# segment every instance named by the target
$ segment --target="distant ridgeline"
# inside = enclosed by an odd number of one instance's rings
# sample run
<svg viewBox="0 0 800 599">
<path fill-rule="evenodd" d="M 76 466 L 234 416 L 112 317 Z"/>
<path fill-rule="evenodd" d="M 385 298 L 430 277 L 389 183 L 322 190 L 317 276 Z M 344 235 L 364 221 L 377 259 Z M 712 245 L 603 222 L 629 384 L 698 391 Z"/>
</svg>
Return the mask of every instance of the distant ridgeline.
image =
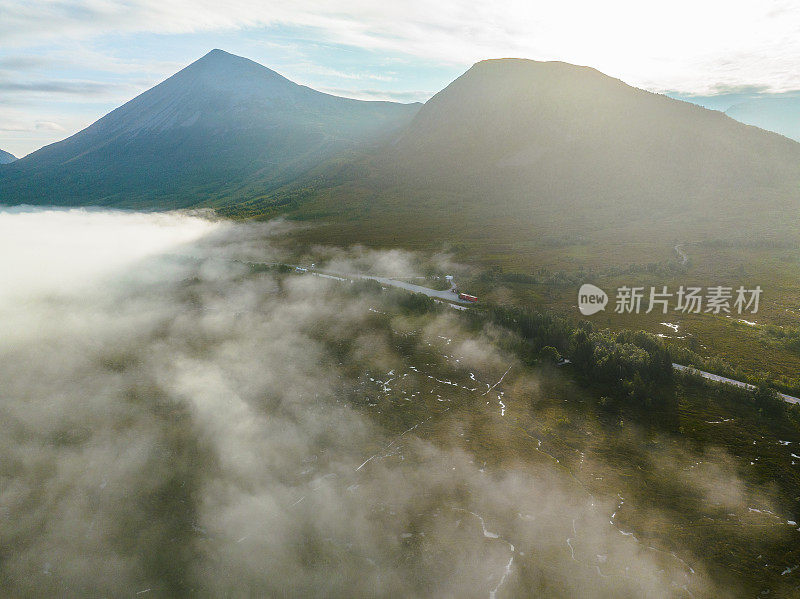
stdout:
<svg viewBox="0 0 800 599">
<path fill-rule="evenodd" d="M 0 150 L 0 164 L 8 164 L 17 160 L 14 155 L 6 151 Z"/>
<path fill-rule="evenodd" d="M 518 245 L 557 229 L 572 237 L 599 231 L 629 239 L 701 238 L 712 230 L 715 237 L 778 231 L 796 235 L 800 204 L 800 143 L 736 121 L 719 112 L 637 89 L 588 67 L 515 59 L 489 60 L 478 63 L 423 105 L 357 101 L 325 94 L 296 84 L 252 61 L 216 50 L 69 138 L 0 168 L 0 197 L 4 203 L 81 204 L 150 209 L 209 206 L 232 218 L 264 218 L 279 214 L 331 224 L 330 239 L 374 243 L 418 243 L 480 239 Z"/>
</svg>

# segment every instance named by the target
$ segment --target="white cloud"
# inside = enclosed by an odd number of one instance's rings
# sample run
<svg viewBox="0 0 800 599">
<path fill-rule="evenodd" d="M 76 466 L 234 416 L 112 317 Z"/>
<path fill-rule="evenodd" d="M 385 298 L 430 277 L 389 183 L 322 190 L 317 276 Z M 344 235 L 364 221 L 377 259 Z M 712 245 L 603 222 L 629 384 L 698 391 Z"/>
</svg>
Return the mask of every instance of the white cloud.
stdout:
<svg viewBox="0 0 800 599">
<path fill-rule="evenodd" d="M 55 122 L 49 121 L 38 121 L 35 125 L 35 130 L 43 130 L 50 131 L 63 132 L 67 130 L 61 125 Z"/>
<path fill-rule="evenodd" d="M 380 3 L 357 0 L 336 3 L 317 0 L 301 0 L 292 3 L 233 0 L 227 3 L 141 0 L 122 3 L 88 0 L 54 3 L 44 0 L 15 0 L 5 5 L 0 38 L 5 45 L 27 45 L 32 39 L 78 38 L 129 32 L 178 33 L 227 30 L 281 24 L 316 28 L 325 39 L 358 47 L 408 53 L 419 57 L 464 64 L 489 57 L 510 56 L 562 60 L 593 66 L 635 85 L 656 89 L 707 92 L 718 86 L 761 85 L 775 91 L 800 87 L 800 72 L 795 67 L 800 51 L 800 5 L 789 1 L 743 2 L 677 0 L 668 4 L 622 0 L 600 3 L 585 0 L 549 3 L 514 0 L 498 3 L 444 1 L 433 4 L 420 0 L 398 3 Z"/>
<path fill-rule="evenodd" d="M 540 60 L 558 60 L 590 66 L 633 85 L 654 91 L 704 95 L 746 87 L 776 93 L 800 89 L 800 4 L 786 0 L 759 3 L 677 0 L 668 4 L 618 0 L 602 3 L 580 0 L 551 3 L 509 0 L 497 3 L 410 0 L 400 3 L 380 3 L 364 0 L 298 0 L 292 3 L 250 0 L 211 1 L 161 0 L 4 0 L 0 22 L 0 83 L 8 89 L 1 97 L 0 148 L 21 156 L 78 130 L 183 67 L 191 55 L 152 51 L 154 42 L 136 38 L 137 33 L 180 34 L 190 33 L 227 34 L 248 28 L 248 42 L 285 49 L 319 43 L 356 47 L 422 64 L 429 73 L 433 65 L 447 65 L 440 71 L 450 73 L 484 58 L 515 56 Z M 403 74 L 377 73 L 304 59 L 304 65 L 287 74 L 294 80 L 322 90 L 358 98 L 424 102 L 435 91 L 436 83 L 403 80 Z M 302 40 L 280 29 L 264 31 L 263 39 L 255 43 L 253 29 L 272 26 L 302 28 Z M 59 123 L 65 131 L 36 127 L 36 122 Z M 134 42 L 129 49 L 118 45 L 122 35 Z M 176 38 L 165 37 L 159 43 L 168 47 Z M 269 36 L 281 30 L 278 42 Z"/>
<path fill-rule="evenodd" d="M 362 89 L 330 87 L 317 86 L 315 89 L 330 94 L 344 97 L 370 101 L 388 101 L 404 103 L 425 102 L 437 92 L 435 91 L 412 90 L 408 91 L 398 91 L 371 89 Z"/>
<path fill-rule="evenodd" d="M 0 263 L 3 285 L 0 289 L 0 305 L 11 297 L 16 301 L 36 294 L 73 292 L 95 284 L 99 278 L 149 256 L 173 250 L 184 244 L 195 240 L 221 226 L 219 222 L 175 213 L 134 213 L 123 211 L 80 209 L 46 209 L 25 207 L 7 208 L 0 206 L 0 255 L 14 258 L 4 260 Z"/>
<path fill-rule="evenodd" d="M 8 557 L 0 561 L 0 573 L 7 596 L 12 596 L 131 596 L 243 596 L 331 596 L 421 596 L 433 588 L 440 597 L 491 596 L 501 585 L 503 597 L 531 594 L 531 570 L 536 584 L 570 597 L 673 596 L 681 587 L 703 596 L 720 596 L 704 572 L 704 562 L 675 538 L 669 552 L 651 548 L 608 520 L 618 501 L 614 495 L 590 494 L 562 465 L 539 458 L 481 462 L 486 447 L 505 445 L 509 427 L 484 411 L 483 397 L 464 385 L 468 377 L 496 381 L 511 359 L 481 334 L 464 331 L 452 314 L 376 322 L 370 307 L 398 309 L 381 291 L 354 294 L 346 287 L 322 278 L 251 274 L 229 259 L 246 251 L 274 260 L 269 231 L 282 230 L 283 223 L 209 223 L 180 214 L 47 210 L 0 211 L 0 277 L 30 301 L 0 295 L 0 458 L 3 464 L 0 521 Z M 704 479 L 683 475 L 681 482 L 725 502 L 725 511 L 747 514 L 748 505 L 770 505 L 747 489 L 725 463 L 704 469 Z M 365 250 L 331 252 L 330 261 L 399 274 L 412 266 L 409 253 Z M 412 389 L 436 388 L 449 408 L 423 393 L 407 407 L 379 394 L 369 378 L 402 367 Z M 531 406 L 538 379 L 521 374 L 505 395 L 510 405 Z M 420 339 L 398 348 L 396 328 L 422 325 Z M 683 473 L 675 451 L 666 460 L 661 449 L 652 456 L 668 465 L 663 476 Z M 488 445 L 458 441 L 468 431 L 479 429 Z M 648 505 L 647 516 L 676 529 L 667 515 Z M 89 288 L 64 289 L 68 280 L 97 283 Z M 587 469 L 603 458 L 586 447 Z M 462 385 L 428 383 L 460 377 Z M 449 362 L 453 351 L 461 355 L 458 367 Z M 173 254 L 190 254 L 198 259 L 176 259 Z M 758 525 L 759 540 L 771 532 Z M 547 423 L 557 416 L 537 413 Z"/>
</svg>

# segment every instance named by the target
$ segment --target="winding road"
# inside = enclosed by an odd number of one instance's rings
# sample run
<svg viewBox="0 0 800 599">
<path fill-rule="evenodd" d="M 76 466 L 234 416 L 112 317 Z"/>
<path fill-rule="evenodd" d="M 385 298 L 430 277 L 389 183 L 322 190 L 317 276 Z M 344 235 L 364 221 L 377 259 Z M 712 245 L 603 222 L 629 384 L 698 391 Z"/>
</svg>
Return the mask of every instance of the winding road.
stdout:
<svg viewBox="0 0 800 599">
<path fill-rule="evenodd" d="M 675 370 L 683 372 L 689 372 L 697 374 L 706 379 L 736 386 L 747 389 L 756 389 L 755 385 L 746 383 L 711 373 L 699 370 L 693 367 L 673 363 L 672 365 Z M 777 394 L 784 400 L 789 403 L 797 404 L 800 403 L 800 398 L 781 393 Z"/>
<path fill-rule="evenodd" d="M 314 276 L 341 281 L 354 281 L 360 279 L 373 280 L 381 284 L 401 288 L 416 293 L 420 293 L 432 298 L 442 300 L 460 305 L 460 309 L 465 309 L 465 307 L 474 303 L 457 298 L 459 293 L 453 291 L 455 285 L 449 290 L 437 290 L 399 280 L 370 275 L 346 273 L 331 271 L 324 272 L 308 267 L 277 262 L 267 262 L 247 261 L 243 263 L 253 266 L 287 266 Z"/>
<path fill-rule="evenodd" d="M 457 294 L 450 290 L 441 291 L 398 280 L 382 277 L 361 274 L 325 273 L 308 269 L 304 270 L 315 276 L 343 281 L 352 281 L 358 279 L 367 279 L 376 281 L 383 285 L 398 287 L 409 291 L 426 295 L 430 297 L 461 305 L 458 309 L 466 309 L 465 304 L 469 306 L 470 302 L 458 299 Z M 683 372 L 692 372 L 708 380 L 728 384 L 747 389 L 756 389 L 754 385 L 697 369 L 693 367 L 673 363 L 672 365 L 675 370 Z M 788 403 L 800 404 L 800 398 L 781 393 L 777 395 Z M 683 244 L 677 244 L 675 248 L 684 265 L 688 260 L 688 256 L 680 249 Z M 251 263 L 253 264 L 274 265 L 279 263 Z M 286 265 L 294 268 L 306 268 L 293 265 Z"/>
<path fill-rule="evenodd" d="M 364 279 L 373 280 L 383 285 L 401 288 L 411 292 L 423 294 L 434 299 L 439 299 L 461 305 L 471 305 L 472 303 L 458 298 L 458 293 L 451 290 L 437 290 L 399 280 L 376 276 L 360 274 L 341 273 L 329 271 L 323 272 L 304 267 L 300 267 L 293 265 L 286 265 L 295 268 L 303 268 L 305 272 L 311 275 L 343 281 L 353 281 L 359 279 Z M 269 264 L 267 263 L 253 263 L 256 264 Z"/>
<path fill-rule="evenodd" d="M 458 299 L 458 294 L 450 290 L 441 291 L 432 289 L 406 282 L 382 277 L 363 275 L 351 275 L 354 277 L 374 280 L 382 284 L 401 288 L 409 291 L 426 295 L 433 298 L 442 299 L 451 302 L 467 305 L 471 302 Z"/>
</svg>

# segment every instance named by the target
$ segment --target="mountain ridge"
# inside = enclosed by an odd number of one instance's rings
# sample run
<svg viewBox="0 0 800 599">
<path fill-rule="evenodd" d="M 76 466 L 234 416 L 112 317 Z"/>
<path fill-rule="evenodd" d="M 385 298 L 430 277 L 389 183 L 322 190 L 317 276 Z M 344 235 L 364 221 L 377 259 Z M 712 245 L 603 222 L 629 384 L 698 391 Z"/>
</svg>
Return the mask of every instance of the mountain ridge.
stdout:
<svg viewBox="0 0 800 599">
<path fill-rule="evenodd" d="M 477 63 L 433 97 L 422 108 L 394 143 L 386 145 L 353 169 L 363 180 L 355 183 L 353 175 L 335 177 L 309 201 L 308 208 L 294 211 L 299 219 L 335 211 L 327 229 L 307 233 L 316 241 L 381 243 L 403 241 L 416 247 L 428 240 L 455 244 L 480 243 L 487 254 L 531 246 L 537 236 L 583 238 L 591 234 L 624 241 L 661 239 L 664 244 L 674 240 L 785 233 L 795 235 L 800 211 L 800 144 L 774 133 L 740 123 L 722 113 L 632 87 L 591 67 L 516 59 L 496 59 Z"/>
<path fill-rule="evenodd" d="M 226 196 L 250 181 L 265 191 L 293 179 L 337 152 L 366 147 L 403 126 L 419 108 L 415 105 L 363 101 L 329 95 L 292 82 L 265 66 L 215 49 L 167 79 L 114 110 L 75 135 L 34 152 L 0 174 L 0 189 L 5 197 L 18 197 L 25 202 L 63 204 L 80 203 L 134 207 L 169 208 L 195 205 Z"/>
<path fill-rule="evenodd" d="M 644 183 L 634 162 L 643 155 L 650 161 L 648 179 L 651 183 L 656 170 L 671 175 L 670 183 L 704 185 L 710 169 L 739 180 L 741 168 L 766 185 L 779 167 L 798 177 L 797 162 L 800 158 L 800 145 L 779 135 L 747 127 L 722 114 L 629 86 L 590 67 L 578 67 L 564 63 L 508 59 L 501 61 L 481 61 L 427 102 L 394 146 L 391 161 L 402 164 L 412 161 L 419 167 L 467 177 L 466 169 L 479 174 L 470 178 L 494 182 L 495 176 L 540 176 L 543 169 L 576 175 L 581 169 L 590 169 L 602 183 L 611 167 L 617 169 L 615 184 L 621 185 L 624 179 L 637 179 L 639 184 Z M 752 157 L 765 151 L 775 161 L 749 168 Z M 432 154 L 443 158 L 444 164 L 432 164 Z M 444 152 L 445 147 L 467 149 L 463 151 Z M 697 156 L 682 156 L 690 148 Z M 724 187 L 725 177 L 715 180 Z"/>
<path fill-rule="evenodd" d="M 491 59 L 478 62 L 421 106 L 338 98 L 297 84 L 254 62 L 216 49 L 67 140 L 41 150 L 0 170 L 0 198 L 5 202 L 94 204 L 155 209 L 209 205 L 230 216 L 263 218 L 282 213 L 339 227 L 334 237 L 367 242 L 412 235 L 419 242 L 468 236 L 518 239 L 556 226 L 577 237 L 599 229 L 630 236 L 626 228 L 645 236 L 700 237 L 714 228 L 733 232 L 749 227 L 762 231 L 795 226 L 800 209 L 800 143 L 738 122 L 720 112 L 632 87 L 591 67 L 517 59 Z"/>
</svg>

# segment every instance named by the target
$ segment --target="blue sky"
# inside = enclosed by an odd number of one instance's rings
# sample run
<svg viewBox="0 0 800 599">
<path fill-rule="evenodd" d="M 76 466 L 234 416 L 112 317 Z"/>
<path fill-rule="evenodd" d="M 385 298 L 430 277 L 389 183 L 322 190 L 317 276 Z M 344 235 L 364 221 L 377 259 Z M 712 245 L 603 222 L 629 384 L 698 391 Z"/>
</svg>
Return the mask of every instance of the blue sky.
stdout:
<svg viewBox="0 0 800 599">
<path fill-rule="evenodd" d="M 321 39 L 305 27 L 273 26 L 222 32 L 208 32 L 171 35 L 148 33 L 132 33 L 114 37 L 104 36 L 76 46 L 0 49 L 0 85 L 5 84 L 4 97 L 0 97 L 0 147 L 20 157 L 46 144 L 65 138 L 215 48 L 250 58 L 279 72 L 293 81 L 333 94 L 370 100 L 392 100 L 400 102 L 424 101 L 464 71 L 470 65 L 438 60 L 426 60 L 391 51 L 380 51 L 341 44 Z"/>
<path fill-rule="evenodd" d="M 0 148 L 21 156 L 73 133 L 216 47 L 244 56 L 274 69 L 293 80 L 327 92 L 356 98 L 422 102 L 480 59 L 510 56 L 586 64 L 639 87 L 719 106 L 738 96 L 792 93 L 800 88 L 800 7 L 797 2 L 780 0 L 745 4 L 708 0 L 701 2 L 675 0 L 667 5 L 628 0 L 607 1 L 566 0 L 556 3 L 509 0 L 494 3 L 406 0 L 401 5 L 362 0 L 295 0 L 291 3 L 262 0 L 233 0 L 223 3 L 207 0 L 2 0 L 0 11 Z"/>
</svg>

